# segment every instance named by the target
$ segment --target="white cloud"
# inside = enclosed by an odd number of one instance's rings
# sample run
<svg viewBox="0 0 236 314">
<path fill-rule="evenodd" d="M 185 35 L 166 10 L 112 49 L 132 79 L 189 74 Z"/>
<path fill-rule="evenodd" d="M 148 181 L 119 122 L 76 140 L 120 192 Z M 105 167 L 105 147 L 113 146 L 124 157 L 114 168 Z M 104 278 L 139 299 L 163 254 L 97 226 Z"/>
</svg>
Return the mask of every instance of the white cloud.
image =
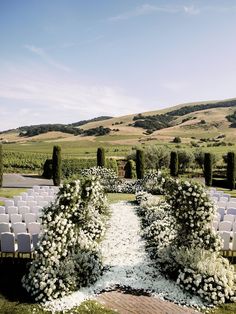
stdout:
<svg viewBox="0 0 236 314">
<path fill-rule="evenodd" d="M 59 63 L 52 58 L 52 57 L 48 55 L 44 49 L 39 47 L 35 47 L 34 45 L 30 45 L 26 44 L 25 46 L 24 44 L 24 48 L 28 49 L 28 50 L 37 55 L 45 62 L 50 65 L 60 70 L 62 70 L 66 72 L 70 72 L 71 70 L 70 68 L 60 63 Z"/>
<path fill-rule="evenodd" d="M 184 13 L 190 15 L 195 15 L 200 13 L 200 9 L 193 6 L 189 6 L 171 5 L 160 6 L 147 4 L 142 4 L 144 5 L 139 6 L 134 9 L 130 11 L 125 12 L 112 17 L 107 18 L 110 21 L 114 21 L 125 20 L 136 17 L 158 13 L 162 12 L 163 13 L 175 14 L 178 13 Z"/>
<path fill-rule="evenodd" d="M 11 122 L 13 117 L 15 127 L 16 126 L 39 123 L 64 123 L 73 122 L 102 115 L 123 115 L 139 111 L 140 106 L 142 105 L 140 100 L 134 97 L 127 95 L 125 91 L 117 87 L 106 85 L 95 85 L 83 84 L 75 79 L 46 72 L 38 71 L 38 69 L 26 71 L 21 68 L 16 69 L 5 72 L 3 70 L 0 74 L 0 105 L 9 104 L 4 115 L 4 120 L 9 122 L 9 127 L 13 127 Z M 15 116 L 19 117 L 16 125 Z"/>
</svg>

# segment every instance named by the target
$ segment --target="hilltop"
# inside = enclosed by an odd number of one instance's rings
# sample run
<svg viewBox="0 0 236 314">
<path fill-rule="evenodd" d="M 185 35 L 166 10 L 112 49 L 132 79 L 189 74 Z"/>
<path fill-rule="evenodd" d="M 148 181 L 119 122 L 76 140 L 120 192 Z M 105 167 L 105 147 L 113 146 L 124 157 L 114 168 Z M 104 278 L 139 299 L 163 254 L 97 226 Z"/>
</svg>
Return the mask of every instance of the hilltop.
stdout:
<svg viewBox="0 0 236 314">
<path fill-rule="evenodd" d="M 154 111 L 128 115 L 119 117 L 99 117 L 89 120 L 85 120 L 70 124 L 47 124 L 35 126 L 26 126 L 13 130 L 2 132 L 0 136 L 2 141 L 8 142 L 49 141 L 79 141 L 83 140 L 98 141 L 105 141 L 108 143 L 133 144 L 152 140 L 171 141 L 173 137 L 180 136 L 186 143 L 193 139 L 210 138 L 221 136 L 227 141 L 235 142 L 236 128 L 236 116 L 234 113 L 236 110 L 236 98 L 217 101 L 206 101 L 183 104 L 176 106 Z"/>
</svg>

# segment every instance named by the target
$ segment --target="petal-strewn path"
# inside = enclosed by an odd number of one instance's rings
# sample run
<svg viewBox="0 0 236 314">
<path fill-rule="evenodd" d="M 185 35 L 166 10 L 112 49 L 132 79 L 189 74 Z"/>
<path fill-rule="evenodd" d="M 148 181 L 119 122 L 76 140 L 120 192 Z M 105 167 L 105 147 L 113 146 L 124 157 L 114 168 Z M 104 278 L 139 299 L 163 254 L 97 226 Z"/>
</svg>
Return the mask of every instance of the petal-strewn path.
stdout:
<svg viewBox="0 0 236 314">
<path fill-rule="evenodd" d="M 184 292 L 173 282 L 164 278 L 155 267 L 155 263 L 151 261 L 145 250 L 145 244 L 140 235 L 140 221 L 136 214 L 135 206 L 126 202 L 120 202 L 115 204 L 111 205 L 112 213 L 105 239 L 102 243 L 102 253 L 106 270 L 103 275 L 94 285 L 89 288 L 82 289 L 60 300 L 55 301 L 50 307 L 59 310 L 70 308 L 79 304 L 85 299 L 105 290 L 111 290 L 118 286 L 123 288 L 128 287 L 134 290 L 142 291 L 151 293 L 155 300 L 165 299 L 170 300 L 176 303 L 186 305 L 197 305 L 202 306 L 201 300 L 197 297 L 193 297 Z M 180 311 L 176 312 L 177 305 L 173 304 L 172 313 L 169 309 L 171 303 L 160 301 L 159 306 L 166 304 L 166 314 L 173 313 L 190 313 L 195 311 L 180 306 Z M 110 295 L 106 294 L 97 298 L 112 306 Z M 136 312 L 125 308 L 122 313 L 141 313 L 145 314 L 150 313 L 163 313 L 157 310 L 150 312 Z M 113 294 L 114 301 L 122 297 Z M 132 296 L 130 296 L 130 302 L 132 303 Z M 151 303 L 153 298 L 149 298 Z M 107 295 L 110 300 L 107 300 Z"/>
</svg>

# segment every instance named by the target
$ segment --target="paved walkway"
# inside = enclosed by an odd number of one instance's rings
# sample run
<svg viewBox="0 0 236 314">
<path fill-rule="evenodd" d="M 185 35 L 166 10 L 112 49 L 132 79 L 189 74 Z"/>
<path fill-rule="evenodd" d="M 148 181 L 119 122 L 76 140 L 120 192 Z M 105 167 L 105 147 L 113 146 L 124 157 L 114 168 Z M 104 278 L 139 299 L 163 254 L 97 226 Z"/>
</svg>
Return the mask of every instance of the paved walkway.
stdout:
<svg viewBox="0 0 236 314">
<path fill-rule="evenodd" d="M 7 187 L 16 188 L 29 188 L 35 185 L 49 185 L 49 186 L 53 185 L 53 184 L 52 180 L 44 179 L 38 176 L 34 175 L 11 174 L 10 174 L 4 174 L 3 177 L 3 188 L 9 188 Z"/>
<path fill-rule="evenodd" d="M 98 296 L 97 301 L 103 304 L 108 308 L 115 310 L 117 310 L 119 314 L 195 314 L 200 313 L 192 309 L 188 308 L 179 306 L 178 305 L 168 301 L 164 301 L 158 298 L 151 297 L 142 295 L 138 296 L 120 292 L 118 291 L 107 292 L 102 294 Z"/>
</svg>

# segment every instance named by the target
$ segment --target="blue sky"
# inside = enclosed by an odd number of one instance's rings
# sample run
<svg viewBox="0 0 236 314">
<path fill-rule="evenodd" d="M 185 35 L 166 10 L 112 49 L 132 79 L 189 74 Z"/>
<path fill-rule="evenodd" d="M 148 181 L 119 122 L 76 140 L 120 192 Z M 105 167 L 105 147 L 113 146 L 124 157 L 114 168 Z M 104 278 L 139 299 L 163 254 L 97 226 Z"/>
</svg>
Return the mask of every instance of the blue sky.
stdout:
<svg viewBox="0 0 236 314">
<path fill-rule="evenodd" d="M 0 105 L 1 121 L 0 130 L 26 125 L 44 123 L 68 123 L 103 115 L 117 116 L 159 109 L 181 103 L 194 101 L 220 99 L 236 97 L 236 1 L 218 0 L 193 1 L 187 0 L 152 0 L 148 1 L 120 0 L 0 0 Z"/>
</svg>

